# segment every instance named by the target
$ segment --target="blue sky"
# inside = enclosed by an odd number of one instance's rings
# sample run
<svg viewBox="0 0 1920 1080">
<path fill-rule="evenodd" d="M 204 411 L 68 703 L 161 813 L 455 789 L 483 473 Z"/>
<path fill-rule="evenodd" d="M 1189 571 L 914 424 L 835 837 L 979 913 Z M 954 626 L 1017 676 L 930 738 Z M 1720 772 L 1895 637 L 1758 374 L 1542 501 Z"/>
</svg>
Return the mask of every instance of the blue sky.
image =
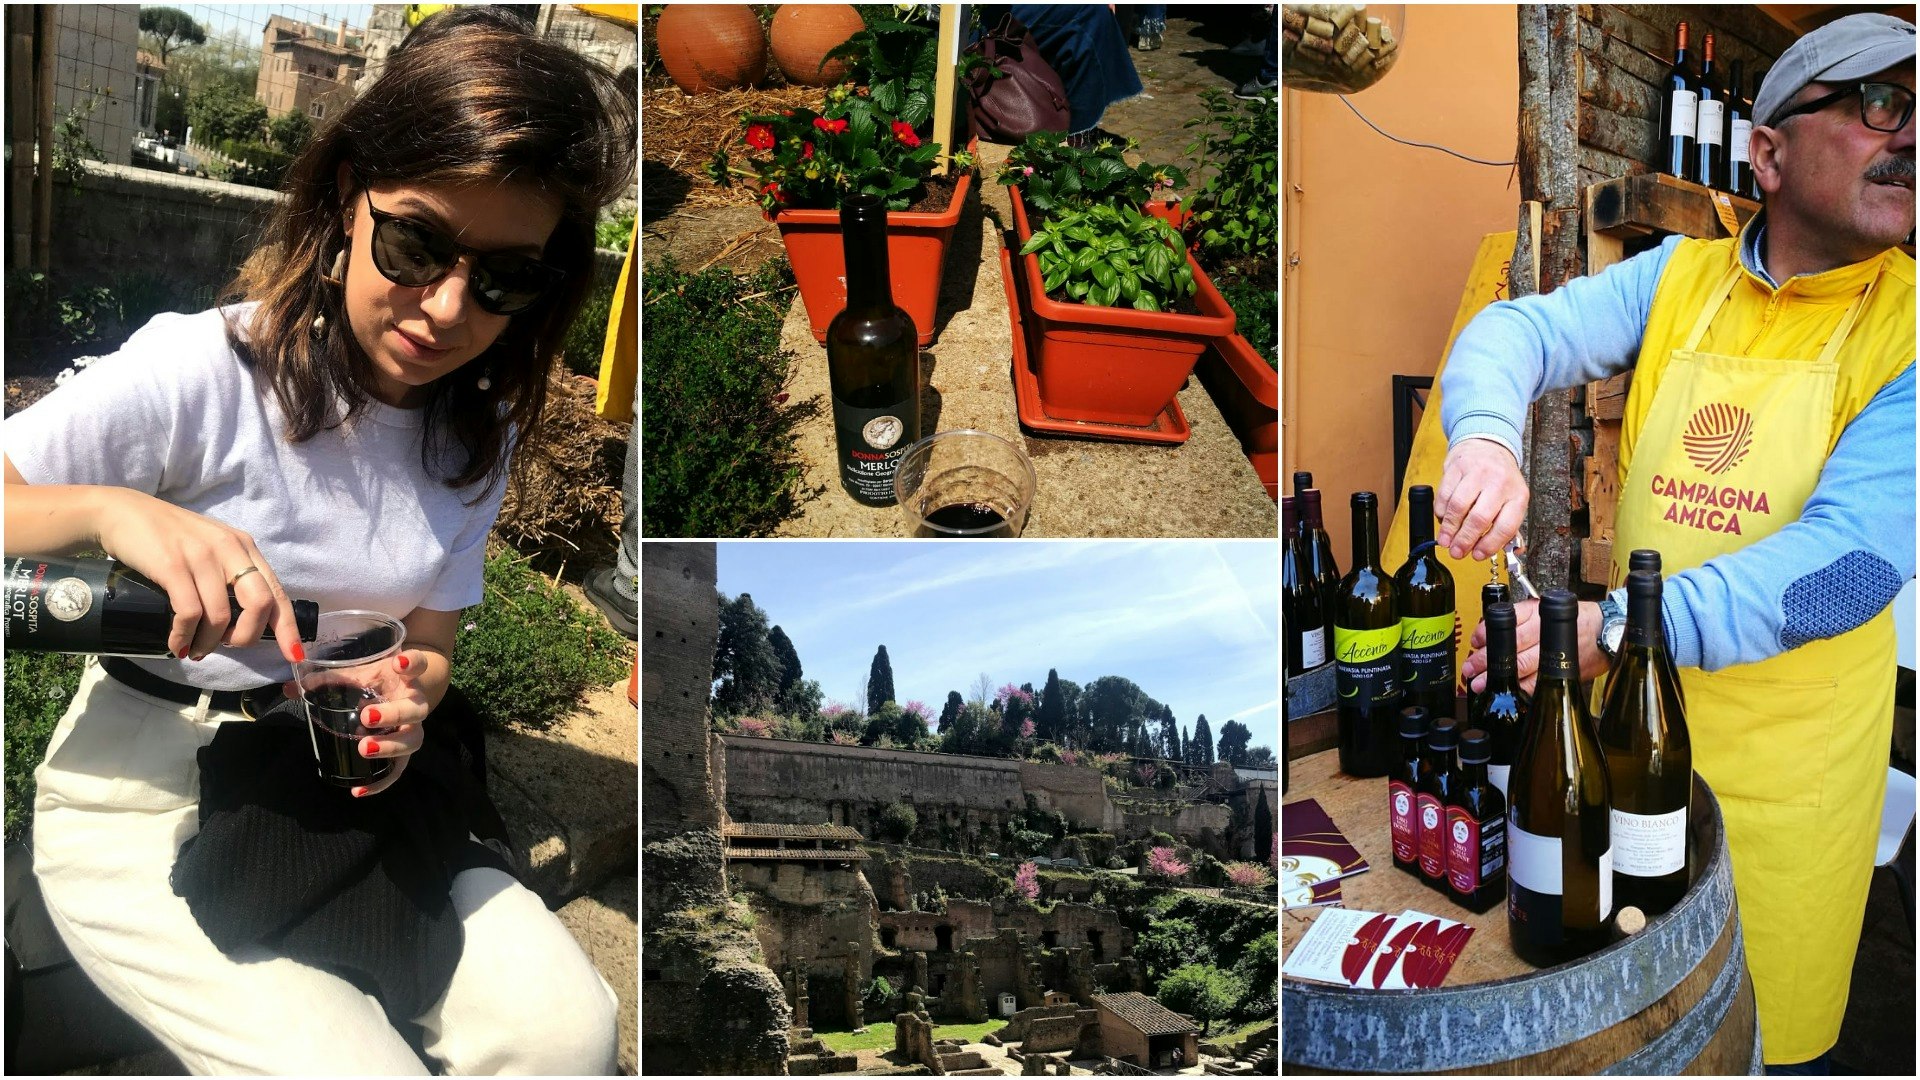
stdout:
<svg viewBox="0 0 1920 1080">
<path fill-rule="evenodd" d="M 207 30 L 210 35 L 218 36 L 229 31 L 238 31 L 240 37 L 257 47 L 269 16 L 277 14 L 287 18 L 319 25 L 336 26 L 343 17 L 350 27 L 364 29 L 373 10 L 370 4 L 277 4 L 230 4 L 214 5 L 192 4 L 179 5 Z"/>
<path fill-rule="evenodd" d="M 807 677 L 819 680 L 827 698 L 852 702 L 878 645 L 888 647 L 898 700 L 925 700 L 936 712 L 950 689 L 970 697 L 970 685 L 985 671 L 995 687 L 1006 683 L 1043 685 L 1049 668 L 1082 686 L 1103 675 L 1123 675 L 1172 708 L 1183 729 L 1204 713 L 1216 738 L 1224 721 L 1237 718 L 1253 730 L 1252 742 L 1278 750 L 1278 560 L 1274 543 L 1261 541 L 917 542 L 779 541 L 718 544 L 718 587 L 730 597 L 745 591 L 793 641 Z"/>
</svg>

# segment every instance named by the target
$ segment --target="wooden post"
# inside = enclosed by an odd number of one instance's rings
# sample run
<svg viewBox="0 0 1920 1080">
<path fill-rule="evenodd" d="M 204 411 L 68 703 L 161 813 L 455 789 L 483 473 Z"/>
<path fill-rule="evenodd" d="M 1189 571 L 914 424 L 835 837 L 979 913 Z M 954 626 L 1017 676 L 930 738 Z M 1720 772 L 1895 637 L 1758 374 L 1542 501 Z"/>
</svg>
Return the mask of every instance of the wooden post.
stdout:
<svg viewBox="0 0 1920 1080">
<path fill-rule="evenodd" d="M 57 23 L 53 5 L 41 4 L 34 7 L 36 25 L 35 38 L 39 49 L 36 85 L 36 126 L 38 150 L 35 178 L 35 216 L 33 224 L 32 267 L 42 273 L 50 273 L 53 135 L 55 100 L 54 74 L 58 39 Z"/>
<path fill-rule="evenodd" d="M 1528 288 L 1545 293 L 1582 273 L 1579 173 L 1579 97 L 1582 59 L 1579 44 L 1579 9 L 1572 5 L 1520 5 L 1518 12 L 1520 55 L 1519 171 L 1523 201 L 1541 203 L 1538 257 L 1526 252 L 1527 274 L 1518 272 L 1523 255 L 1517 250 L 1511 279 L 1515 296 Z M 1533 404 L 1527 468 L 1531 498 L 1526 529 L 1530 575 L 1541 590 L 1572 587 L 1575 543 L 1571 528 L 1572 480 L 1570 432 L 1571 396 L 1552 392 Z M 1520 243 L 1530 248 L 1531 213 L 1524 207 Z"/>
<path fill-rule="evenodd" d="M 934 174 L 947 175 L 956 141 L 954 118 L 956 110 L 956 70 L 960 49 L 961 23 L 961 5 L 941 4 L 939 11 L 939 26 L 937 46 L 938 62 L 936 71 L 935 94 L 932 131 L 940 141 L 942 149 L 934 164 Z"/>
</svg>

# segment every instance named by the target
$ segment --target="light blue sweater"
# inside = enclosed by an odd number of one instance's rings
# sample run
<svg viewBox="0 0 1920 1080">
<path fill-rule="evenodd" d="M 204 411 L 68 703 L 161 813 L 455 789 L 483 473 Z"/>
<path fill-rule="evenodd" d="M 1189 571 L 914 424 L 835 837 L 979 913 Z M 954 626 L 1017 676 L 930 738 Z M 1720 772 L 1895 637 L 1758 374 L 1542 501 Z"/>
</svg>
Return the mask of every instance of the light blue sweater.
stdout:
<svg viewBox="0 0 1920 1080">
<path fill-rule="evenodd" d="M 1810 641 L 1838 635 L 1861 626 L 1886 607 L 1915 573 L 1915 371 L 1911 361 L 1844 430 L 1799 518 L 1762 540 L 1667 577 L 1663 611 L 1675 662 L 1712 671 L 1765 659 Z M 1550 391 L 1567 389 L 1633 369 L 1658 282 L 1680 239 L 1672 236 L 1656 248 L 1542 295 L 1493 303 L 1461 331 L 1441 380 L 1442 422 L 1451 446 L 1470 436 L 1494 439 L 1517 453 L 1528 404 Z M 1763 225 L 1747 230 L 1741 254 L 1746 267 L 1770 282 L 1758 250 Z"/>
</svg>

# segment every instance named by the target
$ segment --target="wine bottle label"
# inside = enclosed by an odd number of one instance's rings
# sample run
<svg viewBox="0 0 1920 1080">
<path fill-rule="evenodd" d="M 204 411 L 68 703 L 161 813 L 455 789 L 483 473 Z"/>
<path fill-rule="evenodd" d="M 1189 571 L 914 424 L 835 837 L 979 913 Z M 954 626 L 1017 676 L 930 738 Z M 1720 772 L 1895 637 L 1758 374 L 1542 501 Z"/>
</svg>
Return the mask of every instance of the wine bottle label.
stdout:
<svg viewBox="0 0 1920 1080">
<path fill-rule="evenodd" d="M 1654 815 L 1641 815 L 1613 809 L 1610 816 L 1613 851 L 1617 856 L 1615 866 L 1619 873 L 1636 877 L 1660 877 L 1684 868 L 1686 860 L 1686 808 L 1682 807 L 1669 813 Z"/>
<path fill-rule="evenodd" d="M 1611 915 L 1613 910 L 1612 889 L 1614 870 L 1613 848 L 1610 843 L 1609 848 L 1601 855 L 1598 862 L 1599 890 L 1599 900 L 1598 923 L 1604 923 Z"/>
<path fill-rule="evenodd" d="M 1532 833 L 1518 827 L 1509 812 L 1507 838 L 1510 880 L 1534 893 L 1558 896 L 1563 892 L 1562 877 L 1562 841 L 1557 837 L 1548 837 Z"/>
<path fill-rule="evenodd" d="M 1375 629 L 1352 629 L 1336 625 L 1334 634 L 1336 670 L 1336 688 L 1340 705 L 1365 706 L 1390 703 L 1396 695 L 1396 653 L 1401 634 L 1398 625 Z"/>
<path fill-rule="evenodd" d="M 1394 779 L 1389 784 L 1390 825 L 1394 860 L 1400 863 L 1411 863 L 1418 857 L 1419 835 L 1418 818 L 1415 811 L 1415 796 L 1411 786 L 1402 780 Z"/>
<path fill-rule="evenodd" d="M 1504 799 L 1508 796 L 1508 777 L 1511 769 L 1510 765 L 1489 764 L 1488 769 L 1489 784 L 1498 790 Z"/>
<path fill-rule="evenodd" d="M 1722 145 L 1724 129 L 1724 102 L 1717 99 L 1703 99 L 1698 101 L 1697 108 L 1696 139 L 1700 145 Z"/>
<path fill-rule="evenodd" d="M 1419 862 L 1422 876 L 1431 879 L 1443 879 L 1447 872 L 1448 860 L 1446 843 L 1447 831 L 1444 825 L 1444 810 L 1438 798 L 1428 793 L 1420 793 L 1416 799 L 1416 811 L 1419 828 Z"/>
<path fill-rule="evenodd" d="M 1736 118 L 1730 122 L 1730 157 L 1733 162 L 1745 164 L 1750 162 L 1749 148 L 1752 125 L 1751 120 Z"/>
<path fill-rule="evenodd" d="M 1302 636 L 1302 668 L 1307 671 L 1320 666 L 1326 662 L 1326 635 L 1324 625 L 1310 628 Z"/>
<path fill-rule="evenodd" d="M 1688 90 L 1673 90 L 1670 96 L 1669 114 L 1671 118 L 1670 123 L 1670 135 L 1676 137 L 1694 138 L 1696 134 L 1698 97 L 1695 92 Z"/>
<path fill-rule="evenodd" d="M 101 641 L 101 621 L 105 598 L 107 577 L 114 563 L 90 560 L 58 561 L 27 558 L 8 558 L 3 596 L 6 609 L 5 638 L 8 647 L 53 652 L 97 652 Z"/>
<path fill-rule="evenodd" d="M 1471 893 L 1504 868 L 1506 861 L 1505 825 L 1504 818 L 1495 818 L 1483 823 L 1476 820 L 1465 807 L 1447 806 L 1447 866 L 1449 881 L 1458 893 Z"/>
<path fill-rule="evenodd" d="M 843 483 L 856 500 L 869 505 L 888 506 L 896 503 L 893 481 L 901 456 L 918 438 L 917 402 L 906 399 L 884 408 L 860 409 L 835 401 L 833 408 Z"/>
<path fill-rule="evenodd" d="M 1437 689 L 1451 693 L 1454 683 L 1454 613 L 1427 617 L 1403 617 L 1400 621 L 1400 648 L 1403 687 L 1408 692 Z"/>
</svg>

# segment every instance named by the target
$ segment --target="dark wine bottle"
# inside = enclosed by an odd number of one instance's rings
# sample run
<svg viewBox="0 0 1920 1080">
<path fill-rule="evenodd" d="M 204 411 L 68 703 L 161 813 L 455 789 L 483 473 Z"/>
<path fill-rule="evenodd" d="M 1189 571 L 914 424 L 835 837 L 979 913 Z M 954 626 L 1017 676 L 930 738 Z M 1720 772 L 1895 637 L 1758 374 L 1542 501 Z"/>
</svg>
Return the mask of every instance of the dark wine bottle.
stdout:
<svg viewBox="0 0 1920 1080">
<path fill-rule="evenodd" d="M 1296 470 L 1292 474 L 1293 495 L 1297 498 L 1304 494 L 1307 489 L 1313 488 L 1313 477 L 1311 472 L 1303 470 Z"/>
<path fill-rule="evenodd" d="M 1708 188 L 1722 188 L 1726 185 L 1725 170 L 1726 119 L 1725 114 L 1727 94 L 1720 84 L 1714 61 L 1715 39 L 1713 31 L 1705 33 L 1699 79 L 1696 127 L 1697 165 L 1695 180 Z"/>
<path fill-rule="evenodd" d="M 921 437 L 919 408 L 920 370 L 916 328 L 910 316 L 895 305 L 891 295 L 884 200 L 876 196 L 850 195 L 840 209 L 848 294 L 847 307 L 832 319 L 825 338 L 842 485 L 855 500 L 872 507 L 896 504 L 893 481 L 902 454 Z"/>
<path fill-rule="evenodd" d="M 1618 903 L 1639 907 L 1650 918 L 1667 911 L 1683 897 L 1690 883 L 1688 831 L 1692 777 L 1690 741 L 1677 683 L 1659 659 L 1666 650 L 1661 607 L 1662 582 L 1657 572 L 1636 569 L 1627 574 L 1628 612 L 1625 635 L 1614 662 L 1597 734 L 1606 762 L 1612 796 L 1611 832 L 1614 844 L 1614 885 Z"/>
<path fill-rule="evenodd" d="M 1400 612 L 1401 683 L 1405 704 L 1424 706 L 1435 719 L 1453 719 L 1456 714 L 1455 672 L 1456 612 L 1453 577 L 1433 548 L 1434 524 L 1432 487 L 1417 484 L 1408 490 L 1408 559 L 1395 575 L 1395 592 Z"/>
<path fill-rule="evenodd" d="M 1327 636 L 1330 644 L 1334 635 L 1335 620 L 1342 580 L 1342 575 L 1334 555 L 1331 539 L 1324 526 L 1321 491 L 1310 488 L 1299 494 L 1300 504 L 1303 563 L 1309 576 L 1320 583 L 1323 614 Z"/>
<path fill-rule="evenodd" d="M 1420 828 L 1416 802 L 1427 766 L 1427 759 L 1421 751 L 1429 730 L 1429 718 L 1425 709 L 1416 706 L 1402 709 L 1399 722 L 1400 750 L 1393 770 L 1389 776 L 1389 819 L 1393 863 L 1398 868 L 1418 878 L 1419 872 Z"/>
<path fill-rule="evenodd" d="M 1688 57 L 1688 23 L 1682 20 L 1676 28 L 1674 61 L 1659 86 L 1663 94 L 1660 118 L 1660 131 L 1654 164 L 1659 171 L 1685 179 L 1697 179 L 1696 140 L 1699 92 L 1699 81 L 1690 68 Z"/>
<path fill-rule="evenodd" d="M 1474 912 L 1484 912 L 1505 899 L 1507 893 L 1505 800 L 1488 776 L 1491 740 L 1488 732 L 1471 728 L 1462 734 L 1459 747 L 1460 775 L 1446 806 L 1448 893 L 1456 903 Z"/>
<path fill-rule="evenodd" d="M 1612 902 L 1611 805 L 1606 768 L 1578 682 L 1577 603 L 1572 593 L 1556 588 L 1540 599 L 1541 663 L 1524 743 L 1510 776 L 1508 837 L 1509 879 L 1508 906 L 1510 936 L 1515 952 L 1530 964 L 1544 968 L 1586 955 L 1606 945 Z"/>
<path fill-rule="evenodd" d="M 1397 680 L 1400 628 L 1394 582 L 1378 564 L 1379 544 L 1375 493 L 1362 491 L 1351 495 L 1353 568 L 1342 580 L 1335 614 L 1335 650 L 1340 768 L 1352 777 L 1384 776 L 1391 768 L 1395 722 L 1401 697 Z"/>
<path fill-rule="evenodd" d="M 1667 644 L 1664 631 L 1664 620 L 1662 619 L 1659 629 L 1662 646 L 1657 655 L 1659 664 L 1666 673 L 1667 678 L 1679 696 L 1681 707 L 1685 709 L 1685 689 Z M 1657 577 L 1663 577 L 1663 567 L 1661 553 L 1654 549 L 1635 549 L 1630 554 L 1628 571 L 1650 571 Z"/>
<path fill-rule="evenodd" d="M 1459 730 L 1454 720 L 1447 718 L 1436 720 L 1431 724 L 1425 744 L 1425 764 L 1422 770 L 1421 786 L 1415 799 L 1419 830 L 1419 872 L 1422 880 L 1430 887 L 1442 892 L 1447 890 L 1447 830 L 1445 805 L 1452 798 L 1459 781 L 1459 774 L 1455 758 Z"/>
<path fill-rule="evenodd" d="M 1283 673 L 1287 679 L 1302 673 L 1301 626 L 1296 596 L 1297 588 L 1295 545 L 1293 539 L 1296 529 L 1296 499 L 1290 495 L 1281 498 L 1281 513 L 1283 542 L 1281 567 L 1283 646 Z"/>
<path fill-rule="evenodd" d="M 10 650 L 152 657 L 169 656 L 168 642 L 175 615 L 165 591 L 149 578 L 113 560 L 9 555 L 4 590 L 6 611 L 5 646 Z M 292 602 L 302 641 L 312 641 L 317 634 L 318 604 L 296 598 Z M 232 618 L 238 620 L 242 610 L 229 585 L 228 594 Z M 275 637 L 270 623 L 262 631 L 266 639 Z"/>
<path fill-rule="evenodd" d="M 1486 639 L 1488 667 L 1485 687 L 1469 699 L 1468 726 L 1486 732 L 1489 740 L 1488 779 L 1505 799 L 1509 791 L 1509 773 L 1523 742 L 1530 699 L 1519 686 L 1515 637 L 1516 616 L 1512 606 L 1502 598 L 1485 607 Z"/>
<path fill-rule="evenodd" d="M 1737 59 L 1731 62 L 1726 111 L 1728 133 L 1726 191 L 1746 198 L 1752 184 L 1750 157 L 1750 141 L 1753 101 L 1746 95 L 1743 62 Z"/>
<path fill-rule="evenodd" d="M 1300 498 L 1283 498 L 1283 505 L 1292 504 L 1293 516 L 1289 519 L 1283 511 L 1283 589 L 1286 616 L 1289 620 L 1285 647 L 1297 666 L 1290 670 L 1297 675 L 1323 667 L 1328 659 L 1327 615 L 1322 585 L 1314 576 L 1310 547 L 1312 540 L 1300 531 Z"/>
</svg>

